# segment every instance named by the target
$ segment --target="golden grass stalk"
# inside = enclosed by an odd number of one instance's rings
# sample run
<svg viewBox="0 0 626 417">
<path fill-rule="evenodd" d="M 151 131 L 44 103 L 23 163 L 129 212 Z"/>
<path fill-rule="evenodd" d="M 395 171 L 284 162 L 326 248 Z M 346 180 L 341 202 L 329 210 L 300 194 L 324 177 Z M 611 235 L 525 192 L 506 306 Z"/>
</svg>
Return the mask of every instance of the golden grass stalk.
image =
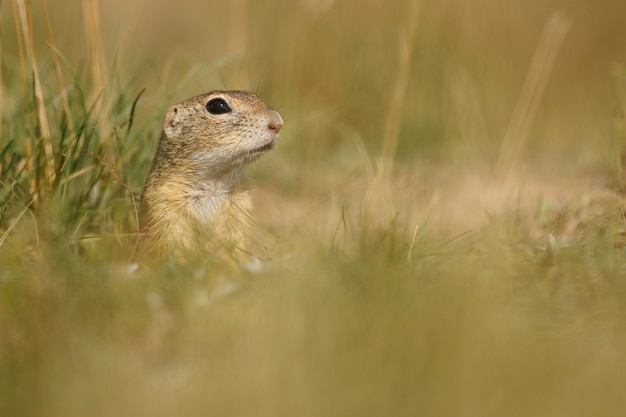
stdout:
<svg viewBox="0 0 626 417">
<path fill-rule="evenodd" d="M 385 132 L 383 138 L 381 154 L 378 159 L 376 172 L 369 180 L 363 206 L 364 238 L 368 239 L 367 235 L 371 233 L 373 229 L 386 227 L 395 214 L 390 187 L 390 178 L 394 163 L 394 159 L 398 145 L 401 126 L 403 118 L 403 111 L 410 74 L 413 47 L 419 12 L 420 0 L 414 0 L 411 5 L 410 13 L 406 30 L 400 34 L 398 49 L 398 68 L 385 125 Z"/>
<path fill-rule="evenodd" d="M 393 167 L 393 161 L 397 148 L 403 116 L 403 112 L 410 72 L 415 34 L 419 12 L 420 0 L 414 0 L 412 3 L 407 27 L 405 32 L 401 33 L 398 46 L 398 69 L 389 108 L 387 115 L 383 140 L 381 156 L 378 162 L 378 168 L 377 173 L 382 178 L 388 178 Z"/>
<path fill-rule="evenodd" d="M 0 152 L 3 148 L 2 122 L 3 105 L 2 107 L 3 100 L 2 81 L 1 83 L 2 77 L 2 37 L 1 24 L 0 26 Z M 2 172 L 2 161 L 0 158 L 0 172 Z M 1 0 L 0 1 L 0 13 L 1 11 Z"/>
<path fill-rule="evenodd" d="M 110 114 L 108 107 L 109 103 L 109 95 L 106 90 L 106 67 L 103 43 L 101 33 L 99 6 L 99 0 L 84 0 L 83 5 L 83 13 L 85 28 L 88 40 L 89 63 L 93 85 L 91 99 L 94 100 L 93 112 L 98 118 L 97 122 L 100 132 L 110 132 L 111 128 L 107 115 Z M 105 151 L 110 149 L 113 142 L 108 140 L 108 135 L 101 134 L 99 143 Z"/>
<path fill-rule="evenodd" d="M 83 7 L 85 26 L 88 38 L 88 42 L 89 60 L 93 85 L 93 89 L 96 96 L 104 87 L 104 61 L 101 34 L 98 0 L 84 0 Z"/>
<path fill-rule="evenodd" d="M 23 110 L 26 117 L 28 114 L 28 96 L 26 66 L 26 59 L 24 55 L 24 42 L 20 28 L 20 19 L 18 11 L 17 0 L 13 0 L 13 8 L 16 33 L 16 37 L 18 45 L 18 53 L 20 66 L 21 82 L 23 100 Z M 25 141 L 26 163 L 27 168 L 30 172 L 34 171 L 33 149 L 32 136 L 29 134 L 28 123 L 26 127 L 27 137 Z M 38 198 L 36 176 L 30 176 L 29 181 L 29 189 L 30 193 L 33 197 L 33 205 L 37 206 Z"/>
<path fill-rule="evenodd" d="M 55 47 L 55 43 L 52 29 L 49 17 L 46 0 L 41 0 L 42 8 L 46 25 L 48 37 L 48 43 L 52 50 L 53 64 L 59 85 L 61 89 L 61 96 L 63 107 L 68 125 L 70 136 L 73 136 L 75 131 L 71 114 L 69 102 L 66 89 L 64 88 L 65 84 L 61 67 L 57 51 Z"/>
<path fill-rule="evenodd" d="M 22 76 L 21 81 L 22 90 L 23 98 L 23 103 L 25 114 L 27 113 L 27 102 L 28 104 L 27 95 L 26 66 L 25 62 L 23 42 L 22 35 L 19 23 L 20 21 L 16 1 L 18 0 L 13 0 L 13 6 L 14 18 L 16 30 L 16 37 L 18 45 L 18 52 L 20 67 L 20 72 Z M 30 152 L 28 156 L 30 157 Z"/>
<path fill-rule="evenodd" d="M 247 0 L 231 0 L 230 19 L 228 41 L 228 53 L 232 56 L 242 59 L 235 63 L 235 67 L 231 81 L 233 84 L 233 88 L 244 89 L 249 88 L 250 84 L 245 58 L 247 51 L 247 27 L 248 5 Z"/>
<path fill-rule="evenodd" d="M 38 126 L 43 143 L 44 155 L 44 176 L 49 185 L 55 181 L 54 157 L 50 131 L 47 116 L 45 109 L 45 105 L 37 63 L 35 58 L 31 16 L 30 7 L 26 4 L 24 0 L 15 0 L 16 4 L 17 13 L 19 17 L 19 27 L 21 28 L 25 49 L 30 62 L 32 71 L 34 88 L 35 107 Z"/>
<path fill-rule="evenodd" d="M 540 101 L 543 95 L 561 45 L 568 31 L 570 24 L 569 19 L 561 13 L 553 13 L 546 24 L 534 54 L 520 93 L 502 141 L 498 158 L 495 167 L 495 177 L 504 185 L 510 178 L 511 173 L 515 171 L 518 166 L 521 154 L 527 140 L 528 131 L 536 115 Z"/>
</svg>

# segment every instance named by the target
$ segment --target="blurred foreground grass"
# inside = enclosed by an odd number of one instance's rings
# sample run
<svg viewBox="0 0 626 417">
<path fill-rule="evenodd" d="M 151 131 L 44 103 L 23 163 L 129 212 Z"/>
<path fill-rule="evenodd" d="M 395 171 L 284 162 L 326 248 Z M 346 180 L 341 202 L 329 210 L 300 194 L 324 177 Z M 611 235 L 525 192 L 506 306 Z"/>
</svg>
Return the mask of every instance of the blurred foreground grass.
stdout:
<svg viewBox="0 0 626 417">
<path fill-rule="evenodd" d="M 624 63 L 621 2 L 590 6 L 582 0 L 556 10 L 557 2 L 531 2 L 524 6 L 506 2 L 314 2 L 183 2 L 182 7 L 163 2 L 50 1 L 33 4 L 31 20 L 27 3 L 2 4 L 2 117 L 0 197 L 0 415 L 82 416 L 87 415 L 462 415 L 551 416 L 622 415 L 626 405 L 626 284 L 622 179 Z M 136 227 L 133 196 L 139 197 L 166 106 L 199 92 L 221 87 L 254 89 L 283 114 L 287 125 L 277 148 L 248 170 L 256 189 L 257 253 L 262 262 L 235 269 L 219 263 L 173 264 L 153 269 L 131 263 Z"/>
</svg>

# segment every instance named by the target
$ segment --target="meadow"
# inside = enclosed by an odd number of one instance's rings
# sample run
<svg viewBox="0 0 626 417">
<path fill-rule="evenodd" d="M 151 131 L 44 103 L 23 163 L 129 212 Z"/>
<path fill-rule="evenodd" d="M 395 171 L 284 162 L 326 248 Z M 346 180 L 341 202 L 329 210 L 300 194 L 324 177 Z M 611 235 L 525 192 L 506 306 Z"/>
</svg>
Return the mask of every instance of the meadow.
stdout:
<svg viewBox="0 0 626 417">
<path fill-rule="evenodd" d="M 622 416 L 626 407 L 626 220 L 624 216 L 626 121 L 626 3 L 614 1 L 377 0 L 229 1 L 16 0 L 0 3 L 0 416 L 240 416 Z M 281 113 L 285 122 L 277 147 L 246 170 L 255 192 L 254 262 L 235 266 L 214 260 L 149 266 L 135 260 L 142 186 L 157 145 L 163 116 L 170 105 L 211 89 L 251 89 Z"/>
</svg>

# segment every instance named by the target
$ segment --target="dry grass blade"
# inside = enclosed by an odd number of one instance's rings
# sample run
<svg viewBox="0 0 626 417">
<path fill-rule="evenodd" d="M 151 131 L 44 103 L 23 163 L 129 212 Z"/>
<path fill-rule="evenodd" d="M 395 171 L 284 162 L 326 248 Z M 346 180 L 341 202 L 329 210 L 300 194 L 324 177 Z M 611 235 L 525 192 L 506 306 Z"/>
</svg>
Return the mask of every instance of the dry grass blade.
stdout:
<svg viewBox="0 0 626 417">
<path fill-rule="evenodd" d="M 48 38 L 48 44 L 51 46 L 54 67 L 59 85 L 62 89 L 61 93 L 61 97 L 63 105 L 63 109 L 65 113 L 70 135 L 73 136 L 75 131 L 66 89 L 62 88 L 65 84 L 61 67 L 57 51 L 55 45 L 54 37 L 47 7 L 46 0 L 42 0 L 42 9 L 47 30 Z"/>
<path fill-rule="evenodd" d="M 409 19 L 406 30 L 400 34 L 398 47 L 398 66 L 386 120 L 381 154 L 378 161 L 376 175 L 370 179 L 363 203 L 364 232 L 365 238 L 375 229 L 385 228 L 390 218 L 395 216 L 393 203 L 389 184 L 395 155 L 397 149 L 403 116 L 403 112 L 411 66 L 412 54 L 419 11 L 420 1 L 414 0 L 411 5 Z"/>
<path fill-rule="evenodd" d="M 247 0 L 232 0 L 230 8 L 230 21 L 228 37 L 228 50 L 231 55 L 240 58 L 235 64 L 235 69 L 231 81 L 233 84 L 234 88 L 243 89 L 248 88 L 250 84 L 244 58 L 247 51 L 247 27 L 248 5 Z"/>
<path fill-rule="evenodd" d="M 24 114 L 27 118 L 28 112 L 28 97 L 26 65 L 26 59 L 24 55 L 24 42 L 20 28 L 20 19 L 18 11 L 17 0 L 13 0 L 13 8 L 16 33 L 17 46 L 20 68 L 21 82 L 23 109 Z M 27 168 L 31 173 L 34 169 L 32 135 L 28 135 L 25 139 L 25 157 Z M 34 206 L 38 201 L 38 197 L 36 181 L 33 175 L 29 180 L 29 190 L 34 199 Z M 26 124 L 26 130 L 28 133 L 28 124 Z"/>
<path fill-rule="evenodd" d="M 94 113 L 98 118 L 97 122 L 99 127 L 100 132 L 110 132 L 110 123 L 108 118 L 109 110 L 109 94 L 107 94 L 105 80 L 106 79 L 104 50 L 101 33 L 100 23 L 99 4 L 98 0 L 84 0 L 83 5 L 84 21 L 87 34 L 89 57 L 89 65 L 91 70 L 92 84 L 92 100 L 94 100 Z M 111 146 L 111 141 L 107 140 L 109 136 L 101 134 L 100 139 L 100 144 L 105 150 L 109 150 Z"/>
<path fill-rule="evenodd" d="M 495 175 L 502 183 L 506 183 L 517 166 L 527 138 L 528 131 L 536 114 L 561 45 L 568 31 L 570 23 L 568 18 L 560 13 L 554 13 L 550 18 L 545 27 L 533 57 L 520 94 L 517 101 L 510 121 L 503 138 L 495 170 Z"/>
<path fill-rule="evenodd" d="M 3 98 L 2 83 L 0 82 L 0 151 L 2 150 L 3 146 L 2 128 Z M 2 37 L 1 24 L 0 27 L 0 80 L 2 79 Z M 0 159 L 0 173 L 2 170 L 2 162 Z M 0 0 L 0 12 L 1 10 L 1 2 Z"/>
<path fill-rule="evenodd" d="M 399 41 L 398 62 L 398 69 L 386 121 L 382 147 L 382 154 L 378 164 L 378 174 L 381 178 L 385 178 L 389 176 L 393 166 L 393 159 L 395 155 L 399 139 L 400 130 L 402 121 L 403 111 L 411 67 L 412 53 L 419 12 L 420 1 L 416 0 L 412 2 L 409 18 L 409 21 L 405 32 L 401 34 Z"/>
<path fill-rule="evenodd" d="M 26 49 L 31 65 L 33 77 L 35 105 L 38 125 L 43 145 L 45 161 L 44 168 L 44 175 L 48 184 L 53 184 L 55 179 L 54 158 L 50 130 L 47 117 L 39 73 L 34 50 L 31 16 L 30 10 L 24 0 L 17 0 L 17 12 L 19 15 L 19 26 L 21 27 Z"/>
</svg>

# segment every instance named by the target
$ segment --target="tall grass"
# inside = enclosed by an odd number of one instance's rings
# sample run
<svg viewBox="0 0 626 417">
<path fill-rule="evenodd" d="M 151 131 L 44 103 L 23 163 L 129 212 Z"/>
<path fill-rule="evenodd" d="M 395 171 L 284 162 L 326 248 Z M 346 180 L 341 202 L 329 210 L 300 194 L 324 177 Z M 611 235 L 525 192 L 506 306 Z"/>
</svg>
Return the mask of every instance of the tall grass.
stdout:
<svg viewBox="0 0 626 417">
<path fill-rule="evenodd" d="M 617 3 L 606 12 L 577 1 L 555 15 L 557 2 L 514 3 L 401 1 L 211 2 L 147 2 L 46 0 L 35 2 L 2 2 L 0 175 L 0 415 L 82 416 L 87 415 L 477 415 L 622 415 L 626 369 L 624 235 L 621 122 L 623 103 L 620 64 L 625 57 L 605 33 L 623 33 Z M 162 115 L 170 103 L 213 88 L 250 88 L 279 110 L 286 121 L 278 147 L 248 170 L 256 191 L 254 247 L 260 262 L 234 266 L 209 260 L 151 268 L 134 262 L 141 188 L 158 140 Z M 513 178 L 499 194 L 490 192 L 505 177 Z"/>
<path fill-rule="evenodd" d="M 135 212 L 134 202 L 135 194 L 140 194 L 141 180 L 131 181 L 143 174 L 135 165 L 136 155 L 139 150 L 135 144 L 144 137 L 130 134 L 141 89 L 128 89 L 112 75 L 107 84 L 102 78 L 102 63 L 97 52 L 92 53 L 87 64 L 88 75 L 74 70 L 56 46 L 45 2 L 42 9 L 49 38 L 48 47 L 56 82 L 42 86 L 33 44 L 33 31 L 30 4 L 17 0 L 14 5 L 20 61 L 18 75 L 23 94 L 11 97 L 21 103 L 12 109 L 11 122 L 7 126 L 9 140 L 4 142 L 0 199 L 2 203 L 2 225 L 5 230 L 23 222 L 25 213 L 31 212 L 38 227 L 25 233 L 34 244 L 42 233 L 60 237 L 69 244 L 88 237 L 122 236 L 136 231 L 136 225 L 128 232 L 129 221 L 137 223 L 136 215 L 131 219 L 124 213 L 120 218 L 117 212 Z M 87 27 L 90 37 L 90 50 L 101 50 L 96 41 L 97 23 L 97 2 L 92 2 L 85 9 L 90 12 Z M 119 233 L 106 228 L 103 222 L 112 214 L 121 220 Z M 70 81 L 65 83 L 64 72 L 70 72 Z M 30 239 L 34 233 L 36 240 Z"/>
</svg>

